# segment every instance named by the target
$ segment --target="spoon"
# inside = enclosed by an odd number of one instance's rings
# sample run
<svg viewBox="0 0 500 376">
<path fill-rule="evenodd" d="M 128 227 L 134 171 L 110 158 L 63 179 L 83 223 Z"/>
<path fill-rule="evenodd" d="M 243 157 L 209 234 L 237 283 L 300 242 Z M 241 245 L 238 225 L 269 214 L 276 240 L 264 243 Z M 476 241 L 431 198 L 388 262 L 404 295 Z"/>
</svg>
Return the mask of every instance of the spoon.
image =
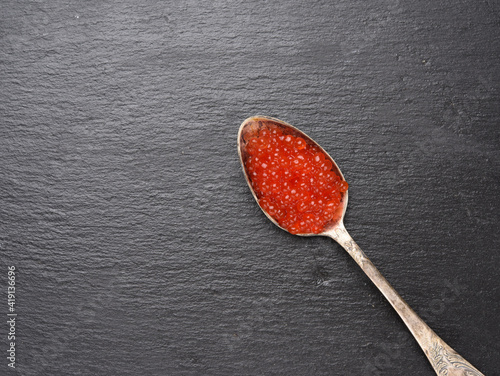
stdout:
<svg viewBox="0 0 500 376">
<path fill-rule="evenodd" d="M 347 205 L 348 194 L 347 190 L 340 193 L 341 197 L 339 204 L 331 220 L 317 233 L 294 233 L 300 236 L 312 236 L 316 235 L 330 237 L 343 247 L 382 293 L 402 319 L 426 355 L 437 375 L 442 376 L 485 376 L 448 345 L 419 317 L 382 275 L 357 244 L 353 240 L 344 227 L 343 220 Z M 325 158 L 331 162 L 333 171 L 340 179 L 345 180 L 339 168 L 333 159 L 315 142 L 308 136 L 296 128 L 278 119 L 262 116 L 255 116 L 245 120 L 240 127 L 238 135 L 238 151 L 245 178 L 255 199 L 259 202 L 259 194 L 255 191 L 250 174 L 247 170 L 246 162 L 250 156 L 247 148 L 249 140 L 256 137 L 262 129 L 278 129 L 285 134 L 302 138 L 307 144 L 324 153 Z M 276 225 L 286 231 L 291 232 L 280 225 L 277 220 L 261 207 L 267 217 Z"/>
</svg>

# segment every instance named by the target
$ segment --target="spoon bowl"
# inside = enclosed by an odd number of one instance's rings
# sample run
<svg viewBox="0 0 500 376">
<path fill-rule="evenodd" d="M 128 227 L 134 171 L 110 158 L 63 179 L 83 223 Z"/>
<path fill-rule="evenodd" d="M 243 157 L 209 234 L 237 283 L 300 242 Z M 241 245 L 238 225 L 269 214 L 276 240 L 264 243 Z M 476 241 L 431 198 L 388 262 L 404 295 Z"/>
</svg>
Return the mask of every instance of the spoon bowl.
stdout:
<svg viewBox="0 0 500 376">
<path fill-rule="evenodd" d="M 346 190 L 340 193 L 340 201 L 331 219 L 323 226 L 321 231 L 315 233 L 311 232 L 293 233 L 300 236 L 311 236 L 316 235 L 330 237 L 342 246 L 351 256 L 386 298 L 404 322 L 424 352 L 437 375 L 444 376 L 485 376 L 448 345 L 419 317 L 382 275 L 361 249 L 354 241 L 345 228 L 343 222 L 344 216 L 347 208 L 348 192 Z M 267 217 L 276 225 L 286 231 L 291 232 L 286 228 L 281 226 L 275 218 L 265 209 L 261 203 L 260 193 L 255 191 L 253 182 L 247 167 L 247 162 L 251 156 L 248 150 L 249 141 L 259 137 L 261 130 L 279 128 L 282 135 L 289 135 L 303 139 L 308 146 L 323 153 L 325 158 L 331 162 L 331 170 L 345 183 L 345 179 L 340 169 L 331 156 L 318 144 L 303 132 L 287 123 L 278 119 L 264 116 L 254 116 L 245 120 L 240 127 L 238 134 L 238 151 L 245 178 L 255 199 Z"/>
<path fill-rule="evenodd" d="M 249 155 L 246 149 L 247 144 L 251 138 L 258 136 L 260 130 L 275 127 L 280 128 L 284 134 L 300 137 L 305 140 L 308 145 L 314 146 L 321 151 L 324 155 L 332 164 L 332 171 L 344 181 L 346 181 L 340 169 L 332 157 L 318 144 L 302 131 L 291 125 L 281 120 L 275 118 L 264 116 L 256 116 L 246 119 L 239 128 L 238 137 L 238 151 L 245 178 L 253 196 L 266 216 L 277 226 L 288 232 L 260 205 L 258 197 L 252 185 L 251 179 L 245 166 Z M 327 231 L 334 229 L 340 223 L 342 223 L 347 208 L 348 196 L 348 191 L 341 192 L 340 203 L 332 219 L 320 234 L 302 233 L 294 234 L 301 236 L 306 236 L 325 235 Z"/>
</svg>

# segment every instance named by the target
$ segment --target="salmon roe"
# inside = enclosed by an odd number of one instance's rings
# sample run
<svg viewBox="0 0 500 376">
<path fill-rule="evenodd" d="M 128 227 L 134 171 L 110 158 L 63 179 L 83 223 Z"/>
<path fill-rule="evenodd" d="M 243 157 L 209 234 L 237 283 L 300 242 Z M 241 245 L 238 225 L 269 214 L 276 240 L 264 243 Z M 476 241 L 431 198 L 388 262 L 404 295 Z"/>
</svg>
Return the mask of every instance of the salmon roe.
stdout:
<svg viewBox="0 0 500 376">
<path fill-rule="evenodd" d="M 261 128 L 256 135 L 248 139 L 245 147 L 246 157 L 244 162 L 247 173 L 258 200 L 260 206 L 266 212 L 283 228 L 293 234 L 317 234 L 322 232 L 328 224 L 333 219 L 340 204 L 342 193 L 347 191 L 349 185 L 332 170 L 333 164 L 321 149 L 302 138 L 287 133 L 282 128 L 275 125 L 271 125 L 266 128 Z"/>
</svg>

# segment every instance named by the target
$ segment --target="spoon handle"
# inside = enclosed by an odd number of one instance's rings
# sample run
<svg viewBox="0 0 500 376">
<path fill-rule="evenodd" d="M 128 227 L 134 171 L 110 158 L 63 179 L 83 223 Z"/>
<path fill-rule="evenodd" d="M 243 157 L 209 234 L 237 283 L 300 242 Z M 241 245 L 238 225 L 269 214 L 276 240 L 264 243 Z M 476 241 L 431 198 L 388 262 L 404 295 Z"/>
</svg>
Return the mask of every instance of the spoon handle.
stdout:
<svg viewBox="0 0 500 376">
<path fill-rule="evenodd" d="M 356 262 L 386 298 L 399 315 L 415 338 L 426 355 L 437 375 L 442 376 L 485 376 L 462 357 L 448 345 L 422 320 L 389 283 L 368 258 L 347 232 L 343 224 L 339 223 L 336 227 L 325 234 L 329 236 L 339 243 L 353 258 Z"/>
</svg>

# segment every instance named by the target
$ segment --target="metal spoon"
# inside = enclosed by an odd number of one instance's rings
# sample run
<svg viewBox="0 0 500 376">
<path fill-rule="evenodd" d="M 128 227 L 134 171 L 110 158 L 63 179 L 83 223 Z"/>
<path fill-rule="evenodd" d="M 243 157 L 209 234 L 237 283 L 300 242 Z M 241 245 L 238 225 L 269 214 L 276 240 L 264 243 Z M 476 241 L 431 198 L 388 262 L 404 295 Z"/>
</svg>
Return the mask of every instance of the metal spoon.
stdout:
<svg viewBox="0 0 500 376">
<path fill-rule="evenodd" d="M 462 357 L 441 339 L 413 310 L 403 299 L 377 269 L 351 237 L 344 227 L 343 220 L 347 206 L 348 192 L 346 191 L 342 196 L 341 201 L 333 220 L 326 226 L 323 232 L 317 235 L 330 237 L 340 244 L 351 256 L 386 298 L 402 319 L 426 355 L 437 375 L 442 376 L 485 376 Z M 343 175 L 334 160 L 315 142 L 308 136 L 296 128 L 278 119 L 261 116 L 247 118 L 240 127 L 238 135 L 238 151 L 246 180 L 254 197 L 258 201 L 256 194 L 253 189 L 249 175 L 245 167 L 245 162 L 248 157 L 246 150 L 246 144 L 251 136 L 255 136 L 260 129 L 275 125 L 290 134 L 302 137 L 307 143 L 317 145 L 332 162 L 334 172 L 343 179 Z M 287 231 L 283 228 L 263 209 L 267 217 L 277 226 Z M 302 236 L 311 236 L 317 234 L 296 234 Z"/>
</svg>

